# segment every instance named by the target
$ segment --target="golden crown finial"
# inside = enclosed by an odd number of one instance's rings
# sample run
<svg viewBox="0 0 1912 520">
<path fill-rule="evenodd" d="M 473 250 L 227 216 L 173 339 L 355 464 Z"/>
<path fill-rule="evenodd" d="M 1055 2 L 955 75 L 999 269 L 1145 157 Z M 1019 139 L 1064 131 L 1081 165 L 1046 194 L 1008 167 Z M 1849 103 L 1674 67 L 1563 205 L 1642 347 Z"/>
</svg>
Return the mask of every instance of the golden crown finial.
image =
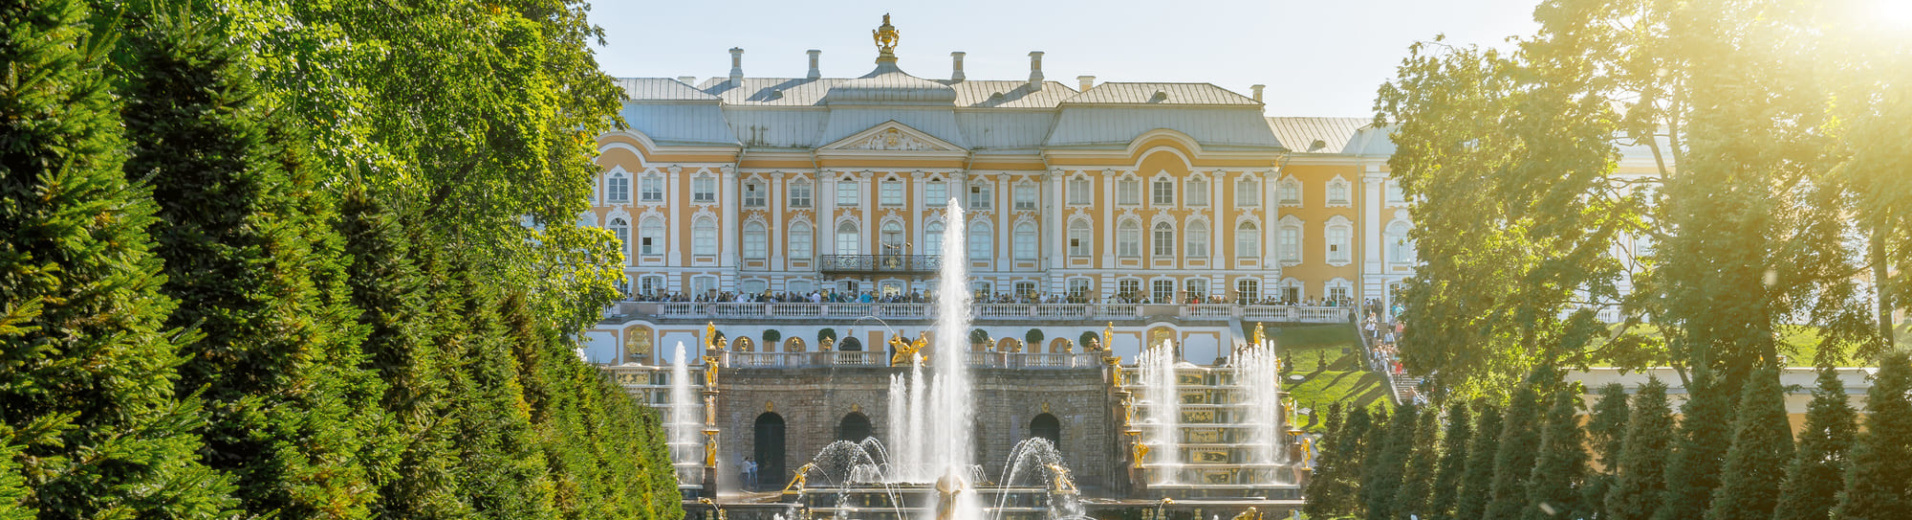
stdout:
<svg viewBox="0 0 1912 520">
<path fill-rule="evenodd" d="M 883 24 L 877 29 L 873 31 L 873 37 L 878 48 L 881 54 L 885 56 L 891 55 L 899 39 L 899 33 L 890 22 L 890 16 L 887 12 L 883 17 Z"/>
</svg>

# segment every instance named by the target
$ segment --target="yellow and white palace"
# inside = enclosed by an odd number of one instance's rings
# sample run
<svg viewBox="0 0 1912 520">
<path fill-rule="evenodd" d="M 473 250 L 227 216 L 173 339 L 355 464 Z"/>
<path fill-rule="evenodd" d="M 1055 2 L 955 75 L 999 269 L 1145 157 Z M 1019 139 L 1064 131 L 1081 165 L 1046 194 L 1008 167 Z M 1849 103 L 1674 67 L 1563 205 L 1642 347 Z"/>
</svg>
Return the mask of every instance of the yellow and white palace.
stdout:
<svg viewBox="0 0 1912 520">
<path fill-rule="evenodd" d="M 817 70 L 820 51 L 810 50 L 807 78 L 747 77 L 741 49 L 732 49 L 728 77 L 621 78 L 628 129 L 599 136 L 599 177 L 583 224 L 610 229 L 622 241 L 633 299 L 771 293 L 908 294 L 931 289 L 947 224 L 948 204 L 961 205 L 967 222 L 967 262 L 976 294 L 1064 297 L 1073 302 L 1187 303 L 1192 300 L 1320 305 L 1330 302 L 1391 304 L 1394 286 L 1411 274 L 1416 259 L 1406 201 L 1387 173 L 1392 143 L 1365 118 L 1271 117 L 1265 114 L 1260 84 L 1246 95 L 1205 83 L 1099 83 L 1085 75 L 1072 84 L 1045 79 L 1040 52 L 1031 52 L 1028 78 L 1000 80 L 966 78 L 962 52 L 954 52 L 946 77 L 930 79 L 905 72 L 889 47 L 879 42 L 874 69 L 859 78 L 825 78 Z M 608 324 L 599 333 L 623 335 Z"/>
</svg>

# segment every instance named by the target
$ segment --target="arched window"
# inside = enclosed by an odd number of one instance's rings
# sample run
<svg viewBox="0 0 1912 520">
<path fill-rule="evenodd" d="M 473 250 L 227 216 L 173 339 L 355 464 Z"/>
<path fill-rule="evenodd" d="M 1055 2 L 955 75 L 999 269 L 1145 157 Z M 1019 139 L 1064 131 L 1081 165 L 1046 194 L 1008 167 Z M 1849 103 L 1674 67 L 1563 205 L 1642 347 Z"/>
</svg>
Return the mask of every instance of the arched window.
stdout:
<svg viewBox="0 0 1912 520">
<path fill-rule="evenodd" d="M 1258 258 L 1262 255 L 1261 238 L 1258 226 L 1252 222 L 1243 221 L 1239 224 L 1235 232 L 1235 253 L 1237 258 Z"/>
<path fill-rule="evenodd" d="M 993 243 L 991 229 L 987 224 L 978 223 L 973 225 L 969 228 L 966 243 L 967 249 L 971 260 L 988 260 L 993 254 Z"/>
<path fill-rule="evenodd" d="M 610 222 L 608 227 L 615 235 L 618 242 L 618 249 L 621 255 L 628 257 L 631 255 L 630 243 L 630 231 L 628 223 L 622 218 L 613 218 Z"/>
<path fill-rule="evenodd" d="M 1173 226 L 1166 222 L 1158 222 L 1152 228 L 1152 256 L 1159 257 L 1173 257 L 1175 253 L 1175 242 Z"/>
<path fill-rule="evenodd" d="M 1174 206 L 1175 202 L 1175 197 L 1174 184 L 1173 180 L 1167 177 L 1161 177 L 1154 180 L 1151 184 L 1151 204 L 1154 206 L 1163 207 Z"/>
<path fill-rule="evenodd" d="M 870 437 L 872 433 L 872 424 L 866 415 L 854 411 L 845 415 L 839 423 L 837 433 L 837 440 L 853 442 L 860 442 Z"/>
<path fill-rule="evenodd" d="M 1034 417 L 1030 424 L 1030 438 L 1040 438 L 1048 440 L 1056 449 L 1060 451 L 1061 426 L 1059 421 L 1054 415 L 1047 413 L 1041 413 Z"/>
<path fill-rule="evenodd" d="M 1261 199 L 1260 184 L 1253 174 L 1244 174 L 1238 179 L 1236 190 L 1236 205 L 1242 207 L 1258 207 Z"/>
<path fill-rule="evenodd" d="M 1028 222 L 1022 222 L 1015 227 L 1013 233 L 1013 241 L 1015 258 L 1019 260 L 1034 260 L 1038 258 L 1038 237 L 1035 225 Z"/>
<path fill-rule="evenodd" d="M 622 172 L 616 172 L 607 181 L 607 200 L 612 203 L 628 203 L 630 200 L 630 179 Z"/>
<path fill-rule="evenodd" d="M 1300 182 L 1292 177 L 1281 181 L 1278 186 L 1278 195 L 1280 200 L 1280 204 L 1286 206 L 1297 206 L 1301 205 L 1302 189 Z"/>
<path fill-rule="evenodd" d="M 898 254 L 902 253 L 904 235 L 902 227 L 899 222 L 892 221 L 883 223 L 880 229 L 880 239 L 883 246 L 880 254 Z"/>
<path fill-rule="evenodd" d="M 664 254 L 665 226 L 663 218 L 653 217 L 642 221 L 639 232 L 639 254 L 646 256 L 659 256 Z"/>
<path fill-rule="evenodd" d="M 836 255 L 861 255 L 860 242 L 860 230 L 856 223 L 851 221 L 846 221 L 839 224 L 836 231 Z"/>
<path fill-rule="evenodd" d="M 1186 240 L 1185 255 L 1190 258 L 1204 258 L 1209 256 L 1209 234 L 1207 224 L 1196 220 L 1190 224 L 1186 233 Z"/>
<path fill-rule="evenodd" d="M 1125 220 L 1118 225 L 1117 232 L 1117 255 L 1126 258 L 1140 258 L 1140 251 L 1141 233 L 1139 223 L 1133 220 Z"/>
<path fill-rule="evenodd" d="M 1280 230 L 1280 256 L 1284 262 L 1299 263 L 1302 258 L 1302 228 L 1295 224 L 1284 224 Z"/>
<path fill-rule="evenodd" d="M 767 231 L 765 226 L 758 222 L 752 222 L 745 225 L 742 238 L 743 258 L 753 260 L 762 260 L 767 258 Z"/>
<path fill-rule="evenodd" d="M 1069 252 L 1070 257 L 1089 257 L 1092 253 L 1092 244 L 1091 240 L 1092 232 L 1090 225 L 1087 220 L 1076 220 L 1071 222 L 1067 233 Z"/>
<path fill-rule="evenodd" d="M 812 256 L 813 246 L 813 230 L 809 223 L 800 221 L 792 224 L 787 238 L 790 257 L 797 259 L 808 259 Z"/>
<path fill-rule="evenodd" d="M 1408 263 L 1413 261 L 1414 252 L 1412 243 L 1409 238 L 1409 225 L 1405 222 L 1397 221 L 1390 224 L 1387 229 L 1387 237 L 1389 249 L 1389 261 L 1393 263 Z"/>
<path fill-rule="evenodd" d="M 692 235 L 693 255 L 702 256 L 713 256 L 717 254 L 717 227 L 714 219 L 704 218 L 696 221 L 693 226 Z"/>
<path fill-rule="evenodd" d="M 1350 205 L 1350 187 L 1348 182 L 1342 179 L 1337 178 L 1330 182 L 1327 189 L 1327 205 Z"/>
<path fill-rule="evenodd" d="M 931 255 L 943 255 L 943 251 L 944 225 L 939 222 L 932 222 L 925 227 L 924 244 L 924 254 Z"/>
</svg>

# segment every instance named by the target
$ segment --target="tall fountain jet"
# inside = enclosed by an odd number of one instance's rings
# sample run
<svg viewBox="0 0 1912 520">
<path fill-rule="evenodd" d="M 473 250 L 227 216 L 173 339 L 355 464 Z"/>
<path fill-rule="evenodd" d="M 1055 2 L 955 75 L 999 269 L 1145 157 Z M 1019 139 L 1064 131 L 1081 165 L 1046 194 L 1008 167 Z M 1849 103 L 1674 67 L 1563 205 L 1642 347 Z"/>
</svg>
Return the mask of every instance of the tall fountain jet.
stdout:
<svg viewBox="0 0 1912 520">
<path fill-rule="evenodd" d="M 690 471 L 701 465 L 702 445 L 700 438 L 702 423 L 700 411 L 700 403 L 691 387 L 691 378 L 683 342 L 678 342 L 675 347 L 670 382 L 668 444 L 680 483 L 701 482 L 700 475 L 692 475 Z"/>
<path fill-rule="evenodd" d="M 969 372 L 970 350 L 969 339 L 971 298 L 968 292 L 965 223 L 962 209 L 953 198 L 949 203 L 936 295 L 937 315 L 934 327 L 934 349 L 927 378 L 922 366 L 913 359 L 910 374 L 893 376 L 889 393 L 891 406 L 889 450 L 892 480 L 917 483 L 938 482 L 938 487 L 951 492 L 938 494 L 956 502 L 950 505 L 939 498 L 933 509 L 937 516 L 951 515 L 958 519 L 979 519 L 981 504 L 967 489 L 974 484 L 973 441 L 973 392 Z"/>
</svg>

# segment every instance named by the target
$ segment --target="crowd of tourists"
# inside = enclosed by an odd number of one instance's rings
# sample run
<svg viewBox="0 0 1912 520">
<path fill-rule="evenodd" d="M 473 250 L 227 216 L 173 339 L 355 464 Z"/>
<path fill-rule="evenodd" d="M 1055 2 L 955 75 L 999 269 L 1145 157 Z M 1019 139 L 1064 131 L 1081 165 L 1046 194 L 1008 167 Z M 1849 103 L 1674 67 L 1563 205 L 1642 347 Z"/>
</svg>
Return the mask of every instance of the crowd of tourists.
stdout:
<svg viewBox="0 0 1912 520">
<path fill-rule="evenodd" d="M 1348 299 L 1312 298 L 1294 300 L 1273 295 L 1248 296 L 1197 295 L 1184 292 L 1174 297 L 1156 298 L 1145 292 L 1123 292 L 1098 300 L 1084 293 L 991 293 L 974 295 L 973 304 L 1174 304 L 1178 305 L 1219 304 L 1326 307 L 1348 307 L 1353 305 Z M 814 290 L 806 292 L 785 292 L 767 291 L 756 293 L 707 290 L 701 294 L 672 291 L 627 292 L 624 300 L 633 302 L 680 303 L 936 303 L 935 293 L 926 291 L 896 292 Z"/>
</svg>

